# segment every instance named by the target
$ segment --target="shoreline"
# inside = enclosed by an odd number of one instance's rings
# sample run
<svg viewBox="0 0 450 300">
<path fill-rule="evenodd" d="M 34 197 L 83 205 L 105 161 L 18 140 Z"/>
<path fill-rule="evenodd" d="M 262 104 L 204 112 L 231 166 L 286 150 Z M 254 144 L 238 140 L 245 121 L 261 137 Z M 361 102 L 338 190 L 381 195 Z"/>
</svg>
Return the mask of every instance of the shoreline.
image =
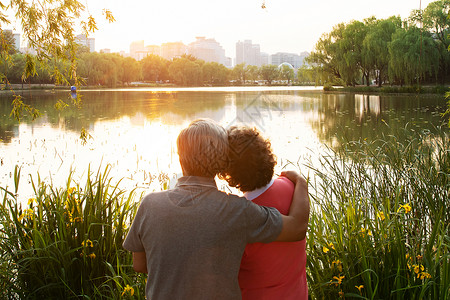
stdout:
<svg viewBox="0 0 450 300">
<path fill-rule="evenodd" d="M 213 86 L 209 85 L 199 86 L 182 86 L 171 84 L 153 84 L 133 84 L 114 87 L 113 88 L 102 86 L 80 86 L 78 91 L 150 91 L 161 92 L 166 91 L 170 92 L 179 91 L 254 91 L 289 90 L 334 92 L 343 93 L 383 94 L 444 94 L 450 91 L 450 86 L 444 85 L 403 86 L 356 86 L 352 87 L 332 86 L 298 85 L 231 85 Z M 22 91 L 43 91 L 47 90 L 64 91 L 70 91 L 70 86 L 59 86 L 52 84 L 27 84 L 22 86 L 21 84 L 12 84 L 10 87 L 0 90 L 0 94 Z"/>
</svg>

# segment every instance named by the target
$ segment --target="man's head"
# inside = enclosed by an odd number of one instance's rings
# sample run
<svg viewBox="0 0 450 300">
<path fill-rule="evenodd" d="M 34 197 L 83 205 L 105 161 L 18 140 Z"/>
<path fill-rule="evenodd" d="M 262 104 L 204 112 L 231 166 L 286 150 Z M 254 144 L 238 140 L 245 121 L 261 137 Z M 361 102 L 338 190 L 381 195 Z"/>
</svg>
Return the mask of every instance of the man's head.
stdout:
<svg viewBox="0 0 450 300">
<path fill-rule="evenodd" d="M 199 119 L 194 121 L 186 128 L 181 131 L 177 139 L 177 145 L 180 162 L 184 176 L 192 176 L 213 177 L 224 169 L 227 163 L 228 145 L 227 133 L 224 128 L 212 120 L 208 119 Z"/>
<path fill-rule="evenodd" d="M 271 148 L 271 144 L 269 140 L 264 139 L 255 128 L 237 127 L 231 127 L 228 131 L 229 155 L 229 164 L 225 171 L 221 173 L 221 177 L 225 179 L 230 186 L 236 187 L 245 192 L 250 191 L 265 186 L 271 181 L 274 171 L 274 167 L 276 164 L 276 160 Z"/>
</svg>

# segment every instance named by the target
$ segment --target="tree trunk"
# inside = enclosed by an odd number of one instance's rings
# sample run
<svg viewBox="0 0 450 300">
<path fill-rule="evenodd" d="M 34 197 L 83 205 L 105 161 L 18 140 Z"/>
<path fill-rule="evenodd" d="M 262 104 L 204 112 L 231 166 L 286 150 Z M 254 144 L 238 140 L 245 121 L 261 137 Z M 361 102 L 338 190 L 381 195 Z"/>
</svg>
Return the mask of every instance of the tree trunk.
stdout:
<svg viewBox="0 0 450 300">
<path fill-rule="evenodd" d="M 381 89 L 382 85 L 382 78 L 381 73 L 382 75 L 381 70 L 379 70 L 378 75 L 378 87 L 380 87 Z"/>
</svg>

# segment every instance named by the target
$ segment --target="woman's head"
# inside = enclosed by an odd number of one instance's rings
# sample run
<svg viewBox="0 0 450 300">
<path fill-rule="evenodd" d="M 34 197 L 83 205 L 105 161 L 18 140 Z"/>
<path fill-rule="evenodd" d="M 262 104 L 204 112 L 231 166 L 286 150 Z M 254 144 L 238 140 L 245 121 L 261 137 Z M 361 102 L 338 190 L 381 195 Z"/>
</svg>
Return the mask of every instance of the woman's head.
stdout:
<svg viewBox="0 0 450 300">
<path fill-rule="evenodd" d="M 229 149 L 228 153 L 229 161 L 227 168 L 221 173 L 221 177 L 225 179 L 230 186 L 236 187 L 245 192 L 253 190 L 267 185 L 271 180 L 273 176 L 276 159 L 272 151 L 270 141 L 263 138 L 255 128 L 241 127 L 231 127 L 228 131 L 228 139 Z"/>
<path fill-rule="evenodd" d="M 194 121 L 186 128 L 181 131 L 177 139 L 177 145 L 180 162 L 184 175 L 208 177 L 213 177 L 224 169 L 227 162 L 228 144 L 227 133 L 224 128 L 212 120 L 208 119 L 199 119 Z"/>
</svg>

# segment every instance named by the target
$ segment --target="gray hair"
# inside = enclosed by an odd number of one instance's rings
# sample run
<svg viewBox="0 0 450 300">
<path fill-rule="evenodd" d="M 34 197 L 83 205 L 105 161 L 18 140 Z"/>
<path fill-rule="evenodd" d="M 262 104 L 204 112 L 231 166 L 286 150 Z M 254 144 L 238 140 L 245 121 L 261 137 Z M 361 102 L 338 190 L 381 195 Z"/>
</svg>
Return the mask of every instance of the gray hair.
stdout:
<svg viewBox="0 0 450 300">
<path fill-rule="evenodd" d="M 177 145 L 180 162 L 184 175 L 208 177 L 213 177 L 217 174 L 223 171 L 226 166 L 228 159 L 228 138 L 227 131 L 221 125 L 210 119 L 198 119 L 191 122 L 189 126 L 181 131 L 177 139 Z"/>
</svg>

